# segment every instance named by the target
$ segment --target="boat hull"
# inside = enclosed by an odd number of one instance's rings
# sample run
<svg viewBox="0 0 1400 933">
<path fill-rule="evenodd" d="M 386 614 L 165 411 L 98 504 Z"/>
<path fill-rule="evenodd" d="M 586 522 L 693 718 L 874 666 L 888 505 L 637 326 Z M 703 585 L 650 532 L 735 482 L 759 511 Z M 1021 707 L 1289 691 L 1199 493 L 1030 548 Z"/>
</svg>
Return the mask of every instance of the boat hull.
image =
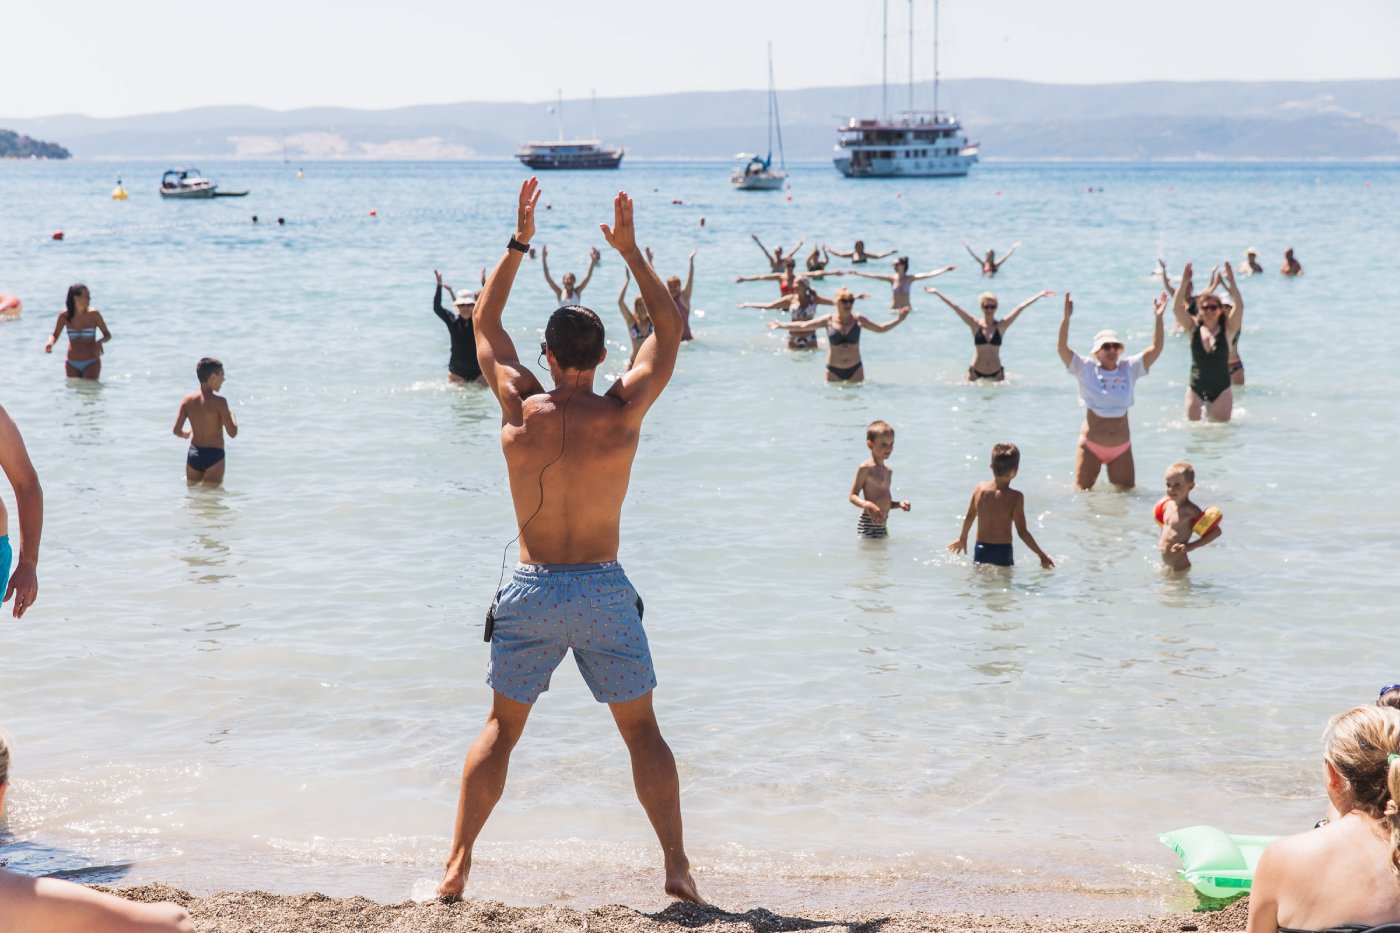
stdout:
<svg viewBox="0 0 1400 933">
<path fill-rule="evenodd" d="M 785 173 L 742 174 L 741 172 L 735 172 L 730 179 L 733 187 L 739 190 L 759 190 L 763 191 L 776 190 L 781 190 L 786 183 L 787 177 Z"/>
<path fill-rule="evenodd" d="M 977 160 L 976 156 L 961 156 L 936 160 L 921 160 L 882 159 L 854 160 L 848 154 L 835 156 L 833 163 L 843 176 L 850 178 L 915 178 L 964 177 L 968 175 L 971 167 Z"/>
<path fill-rule="evenodd" d="M 537 170 L 595 170 L 618 169 L 623 157 L 622 153 L 566 157 L 556 157 L 538 154 L 518 154 L 517 158 L 528 167 Z"/>
<path fill-rule="evenodd" d="M 178 189 L 161 188 L 159 192 L 161 197 L 171 199 L 209 199 L 217 196 L 215 186 L 206 188 Z"/>
</svg>

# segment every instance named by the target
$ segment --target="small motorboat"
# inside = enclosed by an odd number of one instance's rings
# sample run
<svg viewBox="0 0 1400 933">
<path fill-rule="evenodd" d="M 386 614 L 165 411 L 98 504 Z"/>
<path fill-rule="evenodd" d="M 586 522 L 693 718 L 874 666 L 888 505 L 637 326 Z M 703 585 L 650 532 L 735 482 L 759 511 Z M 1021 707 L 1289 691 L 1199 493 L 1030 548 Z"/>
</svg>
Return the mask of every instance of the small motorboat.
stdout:
<svg viewBox="0 0 1400 933">
<path fill-rule="evenodd" d="M 248 195 L 248 191 L 219 191 L 218 186 L 203 176 L 197 167 L 172 169 L 164 173 L 159 193 L 163 198 L 190 199 L 205 199 L 217 197 L 240 197 Z"/>
</svg>

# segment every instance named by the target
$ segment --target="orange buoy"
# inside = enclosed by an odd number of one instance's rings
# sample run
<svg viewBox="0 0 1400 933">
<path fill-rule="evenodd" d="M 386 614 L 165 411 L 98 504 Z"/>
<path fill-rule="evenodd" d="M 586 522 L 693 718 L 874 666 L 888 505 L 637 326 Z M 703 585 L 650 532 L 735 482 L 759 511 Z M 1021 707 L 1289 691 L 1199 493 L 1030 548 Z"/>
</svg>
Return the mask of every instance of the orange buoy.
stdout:
<svg viewBox="0 0 1400 933">
<path fill-rule="evenodd" d="M 377 210 L 372 209 L 368 214 L 372 217 L 377 217 Z"/>
<path fill-rule="evenodd" d="M 62 241 L 64 238 L 64 233 L 61 229 L 52 233 L 52 240 L 57 241 Z"/>
</svg>

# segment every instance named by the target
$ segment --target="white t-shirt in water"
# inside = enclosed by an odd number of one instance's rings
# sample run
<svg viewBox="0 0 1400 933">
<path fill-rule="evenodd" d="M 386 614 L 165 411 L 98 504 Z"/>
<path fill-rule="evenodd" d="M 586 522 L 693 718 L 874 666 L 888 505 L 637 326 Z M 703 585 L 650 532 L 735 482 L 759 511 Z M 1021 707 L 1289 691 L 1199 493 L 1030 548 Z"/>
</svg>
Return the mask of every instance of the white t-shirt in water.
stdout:
<svg viewBox="0 0 1400 933">
<path fill-rule="evenodd" d="M 1136 380 L 1147 373 L 1143 352 L 1120 359 L 1116 368 L 1112 370 L 1104 369 L 1095 358 L 1085 358 L 1074 352 L 1067 370 L 1077 377 L 1081 400 L 1086 407 L 1101 417 L 1112 418 L 1125 416 L 1134 401 L 1134 387 Z"/>
</svg>

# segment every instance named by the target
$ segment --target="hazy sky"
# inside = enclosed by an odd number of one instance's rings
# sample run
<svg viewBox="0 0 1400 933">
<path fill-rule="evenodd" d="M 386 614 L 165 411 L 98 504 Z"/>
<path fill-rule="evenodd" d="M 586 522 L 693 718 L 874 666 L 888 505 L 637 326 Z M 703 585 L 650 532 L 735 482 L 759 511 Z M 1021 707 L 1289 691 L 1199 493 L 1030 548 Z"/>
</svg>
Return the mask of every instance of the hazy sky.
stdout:
<svg viewBox="0 0 1400 933">
<path fill-rule="evenodd" d="M 779 88 L 879 82 L 882 0 L 799 0 L 793 3 L 722 0 L 399 0 L 393 3 L 361 3 L 354 0 L 243 0 L 239 4 L 132 0 L 6 0 L 0 7 L 5 64 L 0 86 L 0 118 L 71 113 L 111 116 L 220 104 L 253 104 L 280 110 L 319 105 L 379 108 L 470 100 L 545 100 L 562 87 L 566 96 L 608 96 L 762 87 L 766 82 L 765 43 L 772 38 Z M 946 77 L 1004 77 L 1049 82 L 1091 83 L 1143 80 L 1400 78 L 1400 0 L 943 0 L 941 73 Z M 899 81 L 907 76 L 909 0 L 890 0 L 890 68 Z M 916 71 L 920 80 L 932 74 L 932 0 L 915 0 Z"/>
</svg>

